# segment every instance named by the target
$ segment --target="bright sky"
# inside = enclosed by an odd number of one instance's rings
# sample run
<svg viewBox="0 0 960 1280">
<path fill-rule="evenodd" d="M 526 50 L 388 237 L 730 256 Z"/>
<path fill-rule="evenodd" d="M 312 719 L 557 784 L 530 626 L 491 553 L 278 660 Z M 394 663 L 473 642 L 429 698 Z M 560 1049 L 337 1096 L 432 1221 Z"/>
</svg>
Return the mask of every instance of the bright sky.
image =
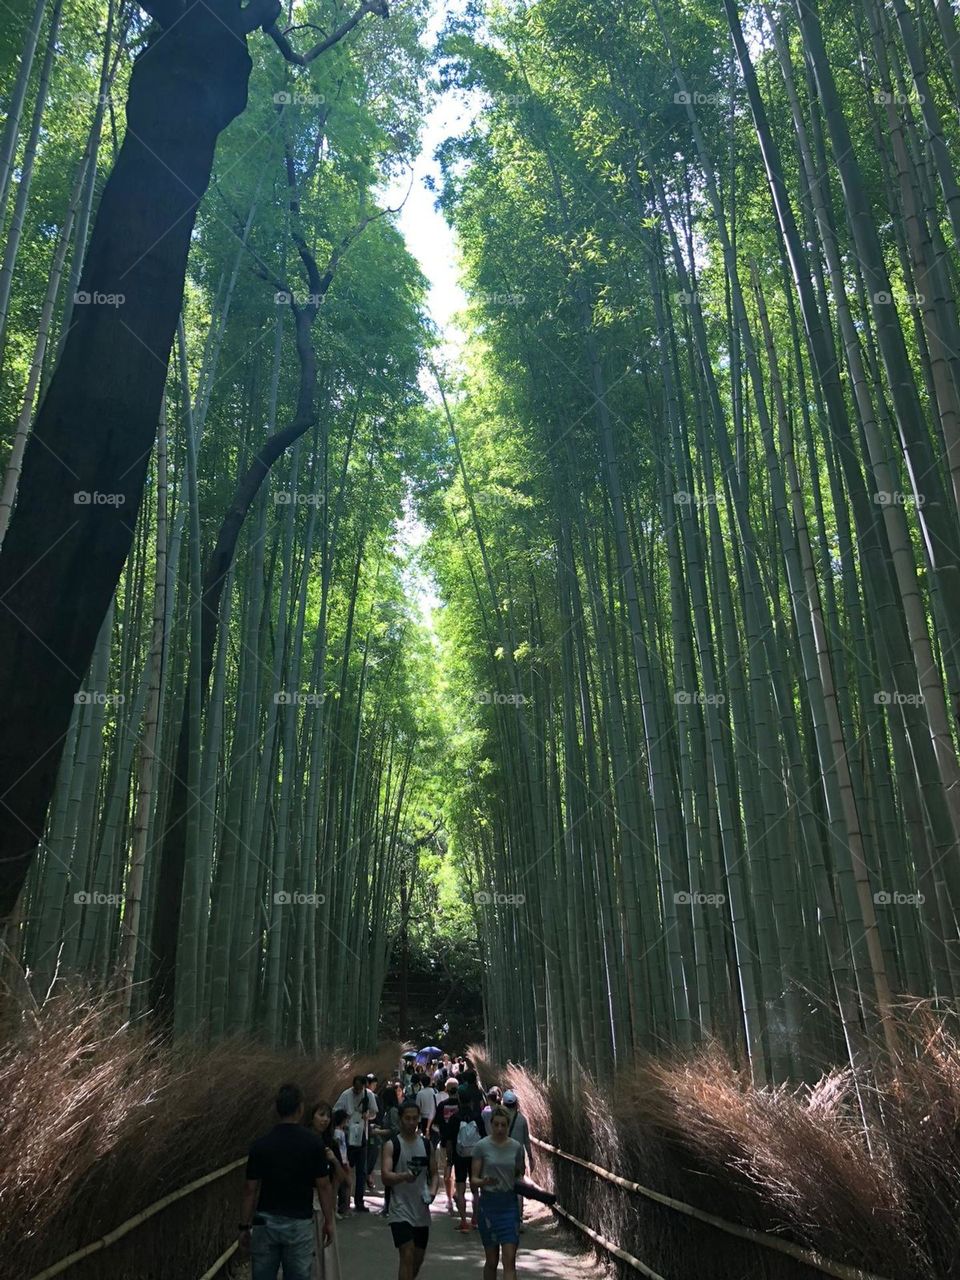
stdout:
<svg viewBox="0 0 960 1280">
<path fill-rule="evenodd" d="M 417 259 L 429 283 L 427 310 L 442 336 L 439 364 L 455 363 L 464 337 L 452 318 L 465 307 L 465 296 L 460 286 L 455 237 L 435 205 L 435 195 L 424 183 L 431 177 L 439 190 L 441 173 L 433 155 L 438 145 L 447 137 L 461 133 L 470 121 L 473 109 L 459 94 L 448 92 L 438 96 L 424 123 L 421 152 L 414 166 L 412 186 L 409 171 L 386 190 L 385 199 L 394 207 L 407 197 L 397 223 L 413 256 Z M 407 583 L 411 598 L 419 607 L 425 625 L 433 634 L 432 613 L 442 605 L 431 577 L 414 564 Z M 427 538 L 427 530 L 408 506 L 396 534 L 402 544 L 416 551 Z M 464 0 L 437 0 L 423 41 L 431 48 L 449 12 L 459 12 Z M 429 369 L 421 375 L 425 393 L 432 399 L 438 398 Z"/>
<path fill-rule="evenodd" d="M 413 182 L 398 221 L 410 251 L 417 259 L 429 282 L 428 311 L 444 338 L 440 354 L 441 362 L 455 357 L 462 337 L 451 318 L 465 305 L 465 297 L 459 285 L 456 247 L 453 235 L 441 213 L 435 207 L 435 194 L 428 189 L 424 180 L 431 177 L 439 190 L 440 170 L 433 156 L 437 146 L 447 137 L 461 133 L 470 121 L 474 109 L 458 94 L 448 91 L 437 98 L 424 123 L 421 152 L 414 166 Z M 433 13 L 424 36 L 424 44 L 431 49 L 448 15 L 462 11 L 464 0 L 435 0 Z M 411 179 L 408 172 L 387 189 L 387 198 L 395 207 L 405 197 Z"/>
</svg>

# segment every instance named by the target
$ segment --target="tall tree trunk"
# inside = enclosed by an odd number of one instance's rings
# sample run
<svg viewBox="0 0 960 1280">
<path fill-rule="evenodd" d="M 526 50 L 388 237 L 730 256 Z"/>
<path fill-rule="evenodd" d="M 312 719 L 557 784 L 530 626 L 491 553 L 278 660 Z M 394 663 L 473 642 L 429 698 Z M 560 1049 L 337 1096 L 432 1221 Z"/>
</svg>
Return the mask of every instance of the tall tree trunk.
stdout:
<svg viewBox="0 0 960 1280">
<path fill-rule="evenodd" d="M 127 106 L 128 129 L 100 205 L 80 283 L 91 302 L 79 310 L 40 408 L 24 458 L 18 501 L 0 556 L 0 701 L 5 709 L 0 735 L 0 919 L 12 909 L 41 835 L 72 706 L 130 547 L 158 419 L 171 346 L 182 301 L 186 265 L 197 206 L 208 184 L 218 135 L 245 108 L 251 61 L 246 48 L 246 20 L 237 7 L 194 5 L 154 38 L 134 64 Z"/>
</svg>

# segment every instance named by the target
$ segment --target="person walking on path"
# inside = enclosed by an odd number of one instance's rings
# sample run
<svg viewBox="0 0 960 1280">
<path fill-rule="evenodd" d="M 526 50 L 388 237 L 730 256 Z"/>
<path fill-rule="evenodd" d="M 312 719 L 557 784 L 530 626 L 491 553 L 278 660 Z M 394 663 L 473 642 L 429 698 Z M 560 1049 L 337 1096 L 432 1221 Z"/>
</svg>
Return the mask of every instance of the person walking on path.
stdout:
<svg viewBox="0 0 960 1280">
<path fill-rule="evenodd" d="M 475 1118 L 480 1120 L 485 1101 L 484 1094 L 480 1087 L 476 1070 L 471 1065 L 461 1075 L 459 1081 L 461 1096 L 465 1091 Z"/>
<path fill-rule="evenodd" d="M 420 1130 L 426 1137 L 431 1137 L 438 1101 L 437 1092 L 430 1082 L 430 1078 L 426 1073 L 420 1076 L 420 1086 L 415 1099 L 420 1112 Z"/>
<path fill-rule="evenodd" d="M 482 1108 L 481 1116 L 485 1124 L 488 1125 L 490 1116 L 494 1107 L 501 1104 L 502 1100 L 501 1089 L 497 1086 L 493 1086 L 487 1092 L 487 1104 Z"/>
<path fill-rule="evenodd" d="M 439 1180 L 435 1151 L 427 1138 L 419 1132 L 420 1113 L 415 1101 L 407 1099 L 400 1106 L 400 1132 L 385 1143 L 382 1160 L 382 1173 L 384 1184 L 390 1191 L 390 1206 L 387 1218 L 399 1256 L 398 1280 L 415 1280 L 422 1266 L 428 1244 L 430 1227 L 430 1205 L 437 1193 Z"/>
<path fill-rule="evenodd" d="M 484 1133 L 482 1120 L 475 1114 L 470 1102 L 470 1093 L 461 1087 L 458 1091 L 458 1111 L 449 1123 L 448 1129 L 454 1160 L 456 1202 L 460 1217 L 457 1230 L 468 1232 L 477 1226 L 478 1189 L 471 1176 L 473 1153 Z M 466 1210 L 466 1185 L 469 1178 L 471 1182 L 471 1219 L 468 1225 Z"/>
<path fill-rule="evenodd" d="M 447 1198 L 447 1212 L 453 1216 L 456 1212 L 456 1205 L 454 1195 L 455 1153 L 451 1129 L 451 1125 L 459 1110 L 458 1088 L 456 1078 L 450 1077 L 446 1083 L 445 1090 L 439 1100 L 434 1125 L 440 1141 L 438 1152 L 443 1152 L 442 1176 Z"/>
<path fill-rule="evenodd" d="M 359 1074 L 354 1077 L 352 1089 L 345 1090 L 337 1101 L 335 1109 L 347 1110 L 349 1118 L 347 1130 L 348 1161 L 354 1172 L 354 1211 L 361 1213 L 370 1212 L 363 1202 L 366 1183 L 367 1142 L 371 1119 L 378 1114 L 376 1096 L 367 1088 L 365 1075 Z"/>
<path fill-rule="evenodd" d="M 307 1116 L 307 1128 L 312 1130 L 324 1145 L 324 1154 L 330 1167 L 330 1185 L 333 1191 L 334 1202 L 339 1201 L 340 1195 L 349 1188 L 349 1171 L 346 1142 L 340 1144 L 338 1138 L 345 1136 L 336 1129 L 333 1122 L 333 1109 L 328 1102 L 316 1102 Z M 336 1236 L 331 1244 L 324 1245 L 324 1210 L 314 1189 L 314 1232 L 316 1240 L 316 1252 L 314 1256 L 314 1280 L 340 1280 L 340 1259 Z"/>
<path fill-rule="evenodd" d="M 528 1164 L 532 1164 L 533 1156 L 528 1122 L 526 1117 L 519 1108 L 518 1098 L 514 1090 L 508 1089 L 503 1093 L 503 1105 L 510 1117 L 508 1136 L 519 1142 L 523 1148 Z M 522 1196 L 518 1197 L 521 1233 L 525 1230 L 523 1226 L 524 1208 L 524 1201 Z"/>
<path fill-rule="evenodd" d="M 379 1119 L 378 1117 L 379 1135 L 384 1140 L 399 1131 L 399 1106 L 401 1099 L 400 1085 L 395 1081 L 389 1081 L 383 1087 L 378 1095 Z"/>
<path fill-rule="evenodd" d="M 414 1053 L 404 1054 L 399 1080 L 403 1093 L 404 1098 L 414 1098 L 418 1087 Z"/>
<path fill-rule="evenodd" d="M 346 1147 L 338 1139 L 344 1135 L 336 1129 L 332 1110 L 327 1103 L 319 1103 L 312 1107 L 307 1119 L 307 1125 L 321 1138 L 330 1167 L 333 1198 L 338 1201 L 343 1193 L 347 1191 L 350 1182 L 349 1169 L 346 1163 Z M 313 1280 L 340 1280 L 339 1256 L 335 1241 L 332 1249 L 323 1245 L 323 1225 L 325 1220 L 319 1198 L 315 1189 L 313 1199 L 315 1231 L 317 1245 L 314 1263 Z M 343 1119 L 345 1113 L 339 1113 Z"/>
<path fill-rule="evenodd" d="M 304 1105 L 302 1092 L 294 1083 L 281 1086 L 276 1099 L 277 1123 L 269 1133 L 254 1141 L 249 1150 L 242 1196 L 239 1246 L 251 1254 L 251 1280 L 276 1280 L 282 1264 L 284 1280 L 311 1280 L 315 1251 L 313 1195 L 315 1190 L 323 1216 L 322 1241 L 324 1247 L 335 1239 L 334 1205 L 329 1162 L 320 1136 L 303 1125 Z"/>
<path fill-rule="evenodd" d="M 390 1080 L 378 1094 L 379 1118 L 376 1133 L 381 1141 L 381 1147 L 398 1133 L 400 1128 L 399 1109 L 401 1098 L 400 1084 Z M 384 1205 L 380 1212 L 382 1216 L 387 1216 L 389 1212 L 390 1189 L 384 1183 Z M 381 1180 L 382 1178 L 382 1157 L 381 1159 Z"/>
<path fill-rule="evenodd" d="M 366 1177 L 366 1189 L 372 1193 L 375 1189 L 373 1174 L 377 1164 L 382 1144 L 380 1127 L 382 1123 L 382 1116 L 380 1112 L 379 1082 L 375 1073 L 369 1073 L 366 1078 L 366 1087 L 374 1094 L 375 1110 L 369 1119 L 367 1140 Z"/>
<path fill-rule="evenodd" d="M 496 1107 L 491 1116 L 491 1134 L 480 1140 L 473 1152 L 471 1176 L 473 1182 L 480 1190 L 478 1225 L 485 1253 L 484 1280 L 494 1280 L 502 1257 L 504 1280 L 515 1280 L 520 1221 L 519 1206 L 516 1184 L 524 1175 L 525 1157 L 522 1144 L 509 1136 L 510 1117 L 505 1107 Z"/>
</svg>

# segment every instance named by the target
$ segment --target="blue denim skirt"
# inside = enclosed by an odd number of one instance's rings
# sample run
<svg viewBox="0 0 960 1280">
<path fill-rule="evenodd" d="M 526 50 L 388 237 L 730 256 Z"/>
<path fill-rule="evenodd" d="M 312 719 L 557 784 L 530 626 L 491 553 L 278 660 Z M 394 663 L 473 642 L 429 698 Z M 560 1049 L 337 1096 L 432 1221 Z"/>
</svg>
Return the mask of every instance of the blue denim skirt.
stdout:
<svg viewBox="0 0 960 1280">
<path fill-rule="evenodd" d="M 520 1221 L 518 1196 L 513 1192 L 483 1190 L 480 1195 L 478 1218 L 478 1228 L 482 1243 L 486 1247 L 509 1244 L 519 1244 L 519 1229 Z"/>
</svg>

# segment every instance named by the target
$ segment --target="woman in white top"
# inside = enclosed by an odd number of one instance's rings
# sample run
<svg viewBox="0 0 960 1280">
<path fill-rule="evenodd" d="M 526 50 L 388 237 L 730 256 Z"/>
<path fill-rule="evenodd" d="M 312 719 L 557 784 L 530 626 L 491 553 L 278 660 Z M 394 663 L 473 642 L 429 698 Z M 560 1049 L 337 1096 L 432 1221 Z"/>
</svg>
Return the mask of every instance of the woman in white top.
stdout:
<svg viewBox="0 0 960 1280">
<path fill-rule="evenodd" d="M 313 1107 L 307 1124 L 319 1135 L 325 1146 L 333 1183 L 335 1188 L 349 1181 L 349 1176 L 342 1162 L 332 1122 L 332 1110 L 328 1104 L 322 1103 Z M 324 1217 L 317 1192 L 314 1188 L 313 1201 L 316 1246 L 313 1268 L 313 1280 L 340 1280 L 340 1270 L 337 1237 L 335 1232 L 329 1245 L 324 1248 Z"/>
</svg>

